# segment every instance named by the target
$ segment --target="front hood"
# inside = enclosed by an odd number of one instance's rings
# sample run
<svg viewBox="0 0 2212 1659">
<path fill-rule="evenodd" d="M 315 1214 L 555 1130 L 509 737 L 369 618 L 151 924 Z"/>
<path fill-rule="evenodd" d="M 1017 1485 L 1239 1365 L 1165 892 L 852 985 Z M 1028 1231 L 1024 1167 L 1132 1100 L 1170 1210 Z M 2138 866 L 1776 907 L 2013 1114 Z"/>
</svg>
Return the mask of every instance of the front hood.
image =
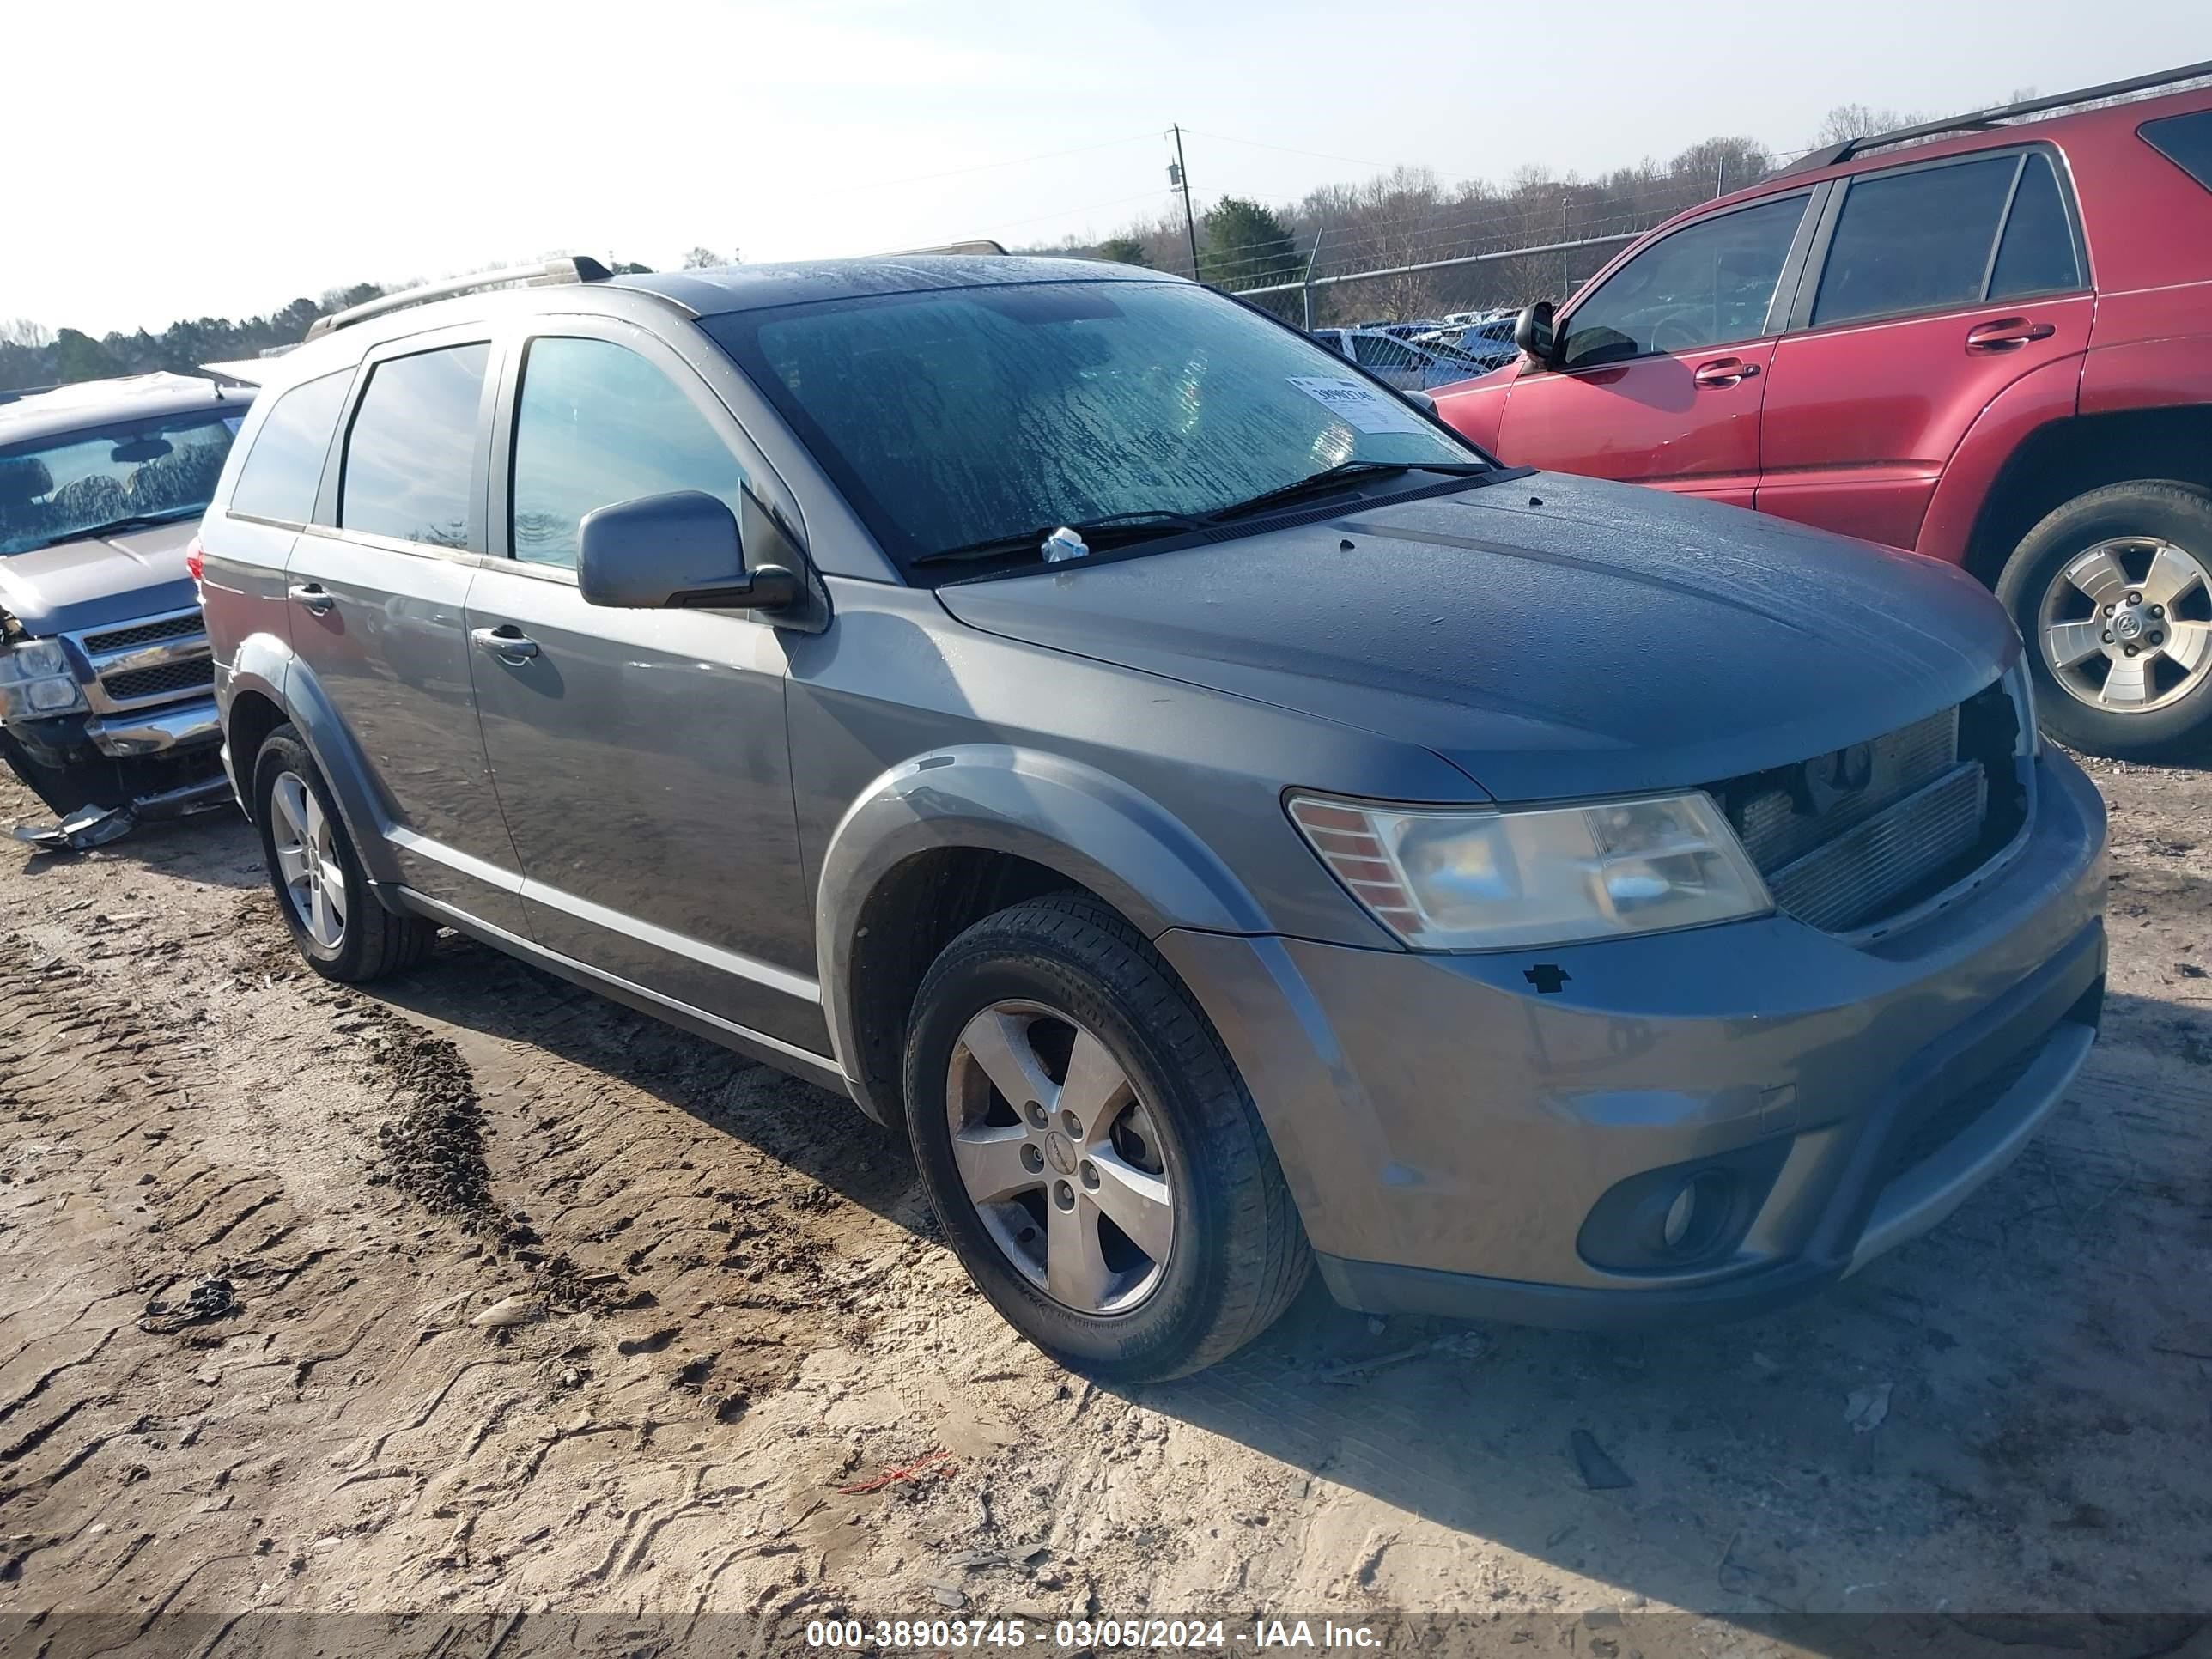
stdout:
<svg viewBox="0 0 2212 1659">
<path fill-rule="evenodd" d="M 2020 649 L 2010 620 L 1990 595 L 1954 567 L 1752 514 L 1629 486 L 1545 473 L 1417 502 L 1350 507 L 1330 521 L 1146 556 L 945 587 L 938 597 L 957 619 L 978 629 L 1243 696 L 1422 744 L 1450 760 L 1497 799 L 1525 800 L 1692 786 L 1808 757 L 1878 736 L 1963 700 L 1996 678 Z"/>
<path fill-rule="evenodd" d="M 184 563 L 185 551 L 198 526 L 196 520 L 187 520 L 106 538 L 87 538 L 0 557 L 0 606 L 17 617 L 27 633 L 36 635 L 78 631 L 152 614 L 182 610 L 196 603 L 195 591 Z"/>
</svg>

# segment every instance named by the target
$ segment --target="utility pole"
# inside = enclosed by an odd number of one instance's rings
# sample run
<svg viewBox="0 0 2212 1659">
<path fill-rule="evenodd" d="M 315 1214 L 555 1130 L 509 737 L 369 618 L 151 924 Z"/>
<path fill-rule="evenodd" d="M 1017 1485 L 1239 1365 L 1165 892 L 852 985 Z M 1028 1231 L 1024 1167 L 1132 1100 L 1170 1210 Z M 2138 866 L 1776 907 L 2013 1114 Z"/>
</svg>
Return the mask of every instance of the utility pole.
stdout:
<svg viewBox="0 0 2212 1659">
<path fill-rule="evenodd" d="M 1184 163 L 1180 125 L 1171 127 L 1176 149 L 1176 160 L 1168 169 L 1171 189 L 1180 189 L 1182 197 L 1194 280 L 1200 278 L 1199 252 L 1187 172 Z"/>
</svg>

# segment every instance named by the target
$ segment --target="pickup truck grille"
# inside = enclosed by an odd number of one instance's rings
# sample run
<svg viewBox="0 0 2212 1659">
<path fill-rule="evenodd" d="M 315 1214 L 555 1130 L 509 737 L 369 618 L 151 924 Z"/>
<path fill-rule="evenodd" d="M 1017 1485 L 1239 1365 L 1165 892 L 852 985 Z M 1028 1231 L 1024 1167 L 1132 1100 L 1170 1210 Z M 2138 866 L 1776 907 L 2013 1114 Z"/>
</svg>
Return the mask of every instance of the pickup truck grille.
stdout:
<svg viewBox="0 0 2212 1659">
<path fill-rule="evenodd" d="M 197 608 L 147 617 L 88 630 L 70 636 L 90 666 L 93 677 L 86 695 L 96 715 L 133 713 L 207 695 L 214 682 L 213 660 L 201 611 Z"/>
<path fill-rule="evenodd" d="M 88 632 L 82 637 L 88 653 L 100 654 L 129 649 L 161 641 L 193 636 L 204 633 L 203 617 L 196 611 L 150 622 L 125 626 L 119 629 Z"/>
<path fill-rule="evenodd" d="M 1981 867 L 2008 845 L 2026 817 L 2026 787 L 2016 770 L 2017 713 L 2002 682 L 1962 704 L 1851 748 L 1729 781 L 1713 791 L 1781 909 L 1813 927 L 1839 934 L 1868 931 Z"/>
<path fill-rule="evenodd" d="M 212 686 L 214 676 L 213 663 L 210 656 L 106 675 L 100 682 L 105 691 L 112 700 L 129 701 Z"/>
</svg>

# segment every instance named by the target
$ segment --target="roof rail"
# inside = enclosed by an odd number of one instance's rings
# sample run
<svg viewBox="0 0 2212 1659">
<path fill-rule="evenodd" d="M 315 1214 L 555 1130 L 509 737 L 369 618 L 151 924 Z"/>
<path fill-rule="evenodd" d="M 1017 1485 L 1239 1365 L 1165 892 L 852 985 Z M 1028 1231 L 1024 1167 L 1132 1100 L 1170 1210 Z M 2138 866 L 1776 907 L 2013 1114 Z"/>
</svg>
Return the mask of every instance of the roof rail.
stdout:
<svg viewBox="0 0 2212 1659">
<path fill-rule="evenodd" d="M 877 257 L 891 258 L 927 254 L 1006 255 L 1007 251 L 1000 242 L 987 239 L 973 239 L 931 246 L 898 250 Z"/>
<path fill-rule="evenodd" d="M 603 282 L 613 274 L 599 262 L 587 256 L 548 259 L 540 264 L 480 272 L 379 296 L 348 309 L 319 318 L 309 326 L 305 337 L 309 340 L 394 311 L 449 297 L 510 285 L 547 285 Z"/>
<path fill-rule="evenodd" d="M 1785 176 L 1836 166 L 1870 149 L 1937 135 L 1996 125 L 2009 120 L 2175 84 L 2181 82 L 2212 76 L 2212 62 L 2203 62 L 2064 93 L 2039 97 L 1881 133 L 1856 137 L 1808 153 L 1773 176 Z"/>
</svg>

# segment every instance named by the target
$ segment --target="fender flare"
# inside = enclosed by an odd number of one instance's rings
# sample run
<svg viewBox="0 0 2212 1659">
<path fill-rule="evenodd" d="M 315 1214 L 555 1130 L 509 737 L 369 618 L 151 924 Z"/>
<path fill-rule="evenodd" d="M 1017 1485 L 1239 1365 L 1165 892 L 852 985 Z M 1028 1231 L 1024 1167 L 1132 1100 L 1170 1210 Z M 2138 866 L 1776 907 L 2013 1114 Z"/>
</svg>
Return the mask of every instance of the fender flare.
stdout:
<svg viewBox="0 0 2212 1659">
<path fill-rule="evenodd" d="M 1004 744 L 965 744 L 937 750 L 899 763 L 873 779 L 842 815 L 825 848 L 816 885 L 817 960 L 832 1052 L 863 1106 L 878 1116 L 882 1104 L 866 1100 L 860 1079 L 851 968 L 860 917 L 872 895 L 895 868 L 917 854 L 953 848 L 1007 853 L 1054 870 L 1113 906 L 1152 939 L 1175 927 L 1239 935 L 1271 931 L 1260 904 L 1211 848 L 1158 803 L 1104 772 L 1050 753 Z"/>
<path fill-rule="evenodd" d="M 2076 416 L 2084 359 L 2078 354 L 2041 365 L 2007 384 L 1976 416 L 1946 462 L 1921 524 L 1914 551 L 1966 568 L 1991 492 L 2013 455 L 2041 428 Z"/>
<path fill-rule="evenodd" d="M 268 698 L 301 733 L 336 801 L 349 836 L 372 883 L 398 884 L 403 879 L 386 832 L 392 821 L 356 743 L 310 667 L 284 641 L 268 633 L 255 633 L 240 641 L 227 678 L 223 709 L 226 746 L 229 738 L 230 711 L 239 693 L 251 690 Z M 251 779 L 238 780 L 241 797 L 251 790 Z"/>
</svg>

